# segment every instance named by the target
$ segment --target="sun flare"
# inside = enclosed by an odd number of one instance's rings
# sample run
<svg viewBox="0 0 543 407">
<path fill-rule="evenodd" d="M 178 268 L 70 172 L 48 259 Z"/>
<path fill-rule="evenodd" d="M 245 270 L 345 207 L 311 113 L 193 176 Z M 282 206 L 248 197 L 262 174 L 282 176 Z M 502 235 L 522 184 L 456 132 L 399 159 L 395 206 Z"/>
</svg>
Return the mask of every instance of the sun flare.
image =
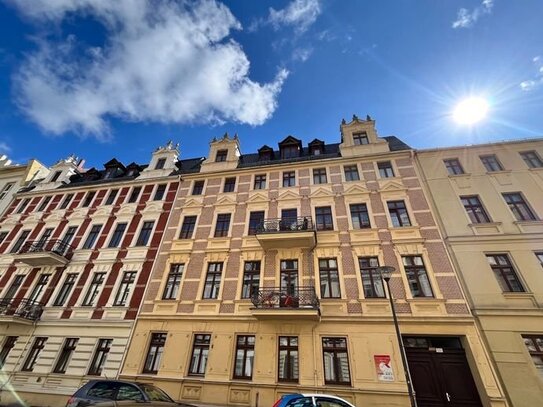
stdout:
<svg viewBox="0 0 543 407">
<path fill-rule="evenodd" d="M 467 125 L 471 125 L 476 123 L 482 120 L 486 117 L 489 107 L 488 102 L 484 98 L 478 97 L 470 97 L 459 102 L 455 108 L 453 115 L 455 121 L 460 124 Z"/>
</svg>

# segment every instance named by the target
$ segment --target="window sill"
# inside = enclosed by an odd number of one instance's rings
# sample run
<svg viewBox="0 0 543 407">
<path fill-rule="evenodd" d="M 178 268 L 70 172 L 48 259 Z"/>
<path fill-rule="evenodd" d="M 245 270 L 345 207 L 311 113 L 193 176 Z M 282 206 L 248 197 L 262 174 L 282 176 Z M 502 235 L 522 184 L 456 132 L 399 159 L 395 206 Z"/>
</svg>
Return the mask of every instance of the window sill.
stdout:
<svg viewBox="0 0 543 407">
<path fill-rule="evenodd" d="M 463 173 L 461 174 L 448 174 L 448 177 L 451 178 L 466 178 L 471 177 L 471 173 Z"/>
</svg>

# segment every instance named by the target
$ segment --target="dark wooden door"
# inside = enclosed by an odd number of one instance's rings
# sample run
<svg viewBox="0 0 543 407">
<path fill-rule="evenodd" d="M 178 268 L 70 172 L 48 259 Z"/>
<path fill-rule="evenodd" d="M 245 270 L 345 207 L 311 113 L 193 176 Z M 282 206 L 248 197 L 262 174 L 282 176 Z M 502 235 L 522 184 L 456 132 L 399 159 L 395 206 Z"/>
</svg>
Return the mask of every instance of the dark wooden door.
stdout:
<svg viewBox="0 0 543 407">
<path fill-rule="evenodd" d="M 417 348 L 407 348 L 406 352 L 417 400 L 418 407 L 481 407 L 481 402 L 463 349 L 443 349 L 442 354 L 432 350 Z"/>
</svg>

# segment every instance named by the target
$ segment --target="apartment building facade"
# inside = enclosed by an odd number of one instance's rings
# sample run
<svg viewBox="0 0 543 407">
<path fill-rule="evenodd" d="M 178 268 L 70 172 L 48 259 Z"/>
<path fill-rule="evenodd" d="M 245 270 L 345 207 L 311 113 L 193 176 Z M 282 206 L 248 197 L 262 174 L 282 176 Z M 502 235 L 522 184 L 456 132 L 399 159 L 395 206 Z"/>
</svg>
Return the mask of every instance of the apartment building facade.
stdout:
<svg viewBox="0 0 543 407">
<path fill-rule="evenodd" d="M 9 204 L 11 203 L 16 192 L 21 188 L 26 186 L 33 181 L 41 179 L 48 175 L 49 169 L 37 160 L 33 159 L 29 160 L 25 165 L 14 164 L 5 154 L 0 157 L 0 215 L 4 213 Z"/>
<path fill-rule="evenodd" d="M 128 341 L 179 184 L 177 147 L 170 143 L 154 151 L 149 165 L 130 164 L 126 166 L 112 158 L 101 170 L 94 168 L 85 171 L 74 156 L 55 163 L 47 177 L 18 192 L 15 199 L 0 220 L 0 230 L 3 236 L 0 247 L 0 333 L 2 340 L 0 353 L 1 377 L 1 403 L 22 399 L 30 405 L 51 406 L 64 405 L 77 388 L 91 378 L 117 377 Z"/>
<path fill-rule="evenodd" d="M 543 397 L 543 138 L 462 147 L 419 150 L 416 154 L 426 189 L 436 211 L 445 240 L 463 285 L 473 313 L 481 330 L 511 405 L 521 407 L 540 405 Z"/>
<path fill-rule="evenodd" d="M 333 392 L 358 405 L 409 405 L 406 382 L 386 291 L 377 267 L 387 265 L 397 269 L 390 281 L 419 405 L 445 406 L 455 402 L 475 406 L 506 406 L 506 401 L 442 239 L 434 213 L 424 193 L 413 150 L 395 137 L 378 137 L 373 119 L 353 119 L 340 125 L 341 143 L 326 144 L 316 138 L 306 146 L 290 135 L 275 149 L 265 145 L 254 154 L 241 155 L 238 137 L 225 137 L 211 142 L 209 156 L 180 171 L 180 186 L 119 377 L 157 384 L 177 400 L 234 405 L 270 405 L 283 394 L 291 392 Z"/>
</svg>

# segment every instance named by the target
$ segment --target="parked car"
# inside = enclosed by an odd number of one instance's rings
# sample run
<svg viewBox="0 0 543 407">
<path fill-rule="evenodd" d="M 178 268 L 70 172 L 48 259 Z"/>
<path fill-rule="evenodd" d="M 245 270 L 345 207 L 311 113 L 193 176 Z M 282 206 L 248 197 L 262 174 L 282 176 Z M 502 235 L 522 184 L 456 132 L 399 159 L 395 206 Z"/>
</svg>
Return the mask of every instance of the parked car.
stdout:
<svg viewBox="0 0 543 407">
<path fill-rule="evenodd" d="M 90 380 L 73 394 L 74 395 L 67 401 L 66 407 L 82 407 L 99 405 L 100 407 L 113 406 L 126 406 L 137 405 L 141 407 L 146 405 L 153 406 L 175 406 L 194 407 L 189 405 L 177 403 L 161 389 L 151 384 L 133 382 L 116 380 Z"/>
<path fill-rule="evenodd" d="M 323 394 L 286 394 L 274 403 L 273 407 L 355 407 L 354 405 L 335 395 Z"/>
</svg>

